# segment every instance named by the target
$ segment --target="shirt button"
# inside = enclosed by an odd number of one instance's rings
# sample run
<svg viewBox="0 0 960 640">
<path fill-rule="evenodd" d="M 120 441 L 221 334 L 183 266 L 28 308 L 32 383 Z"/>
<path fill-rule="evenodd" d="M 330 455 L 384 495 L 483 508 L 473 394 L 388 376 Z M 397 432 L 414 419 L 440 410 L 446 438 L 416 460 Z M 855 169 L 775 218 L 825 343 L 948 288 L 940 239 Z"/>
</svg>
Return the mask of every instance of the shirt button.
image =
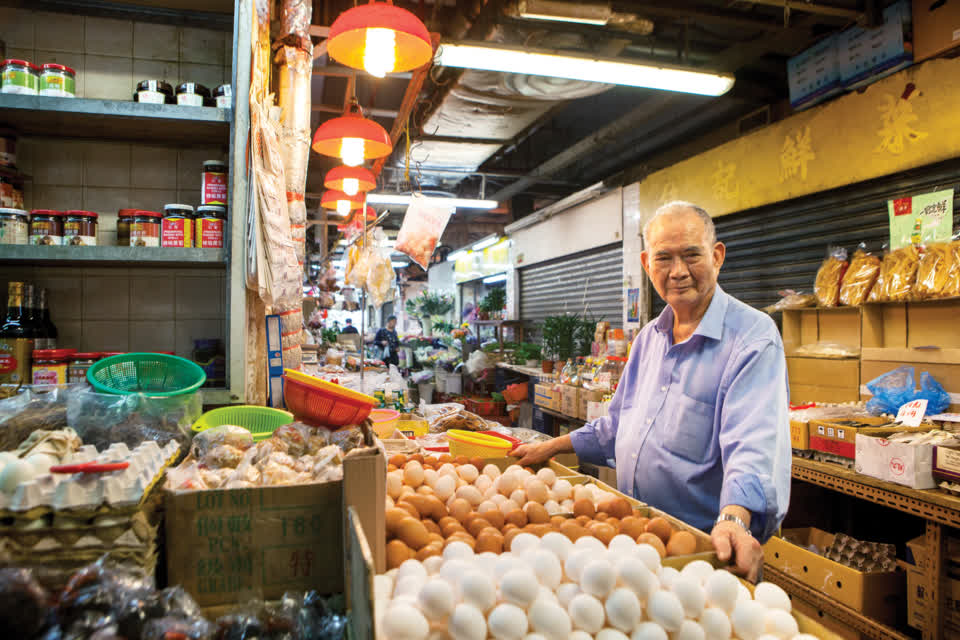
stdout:
<svg viewBox="0 0 960 640">
<path fill-rule="evenodd" d="M 633 456 L 634 459 L 637 459 L 638 458 L 638 454 L 634 453 Z"/>
<path fill-rule="evenodd" d="M 649 424 L 653 423 L 651 418 L 647 418 L 646 422 Z"/>
<path fill-rule="evenodd" d="M 661 389 L 662 392 L 666 392 L 668 387 L 666 386 L 662 386 Z"/>
</svg>

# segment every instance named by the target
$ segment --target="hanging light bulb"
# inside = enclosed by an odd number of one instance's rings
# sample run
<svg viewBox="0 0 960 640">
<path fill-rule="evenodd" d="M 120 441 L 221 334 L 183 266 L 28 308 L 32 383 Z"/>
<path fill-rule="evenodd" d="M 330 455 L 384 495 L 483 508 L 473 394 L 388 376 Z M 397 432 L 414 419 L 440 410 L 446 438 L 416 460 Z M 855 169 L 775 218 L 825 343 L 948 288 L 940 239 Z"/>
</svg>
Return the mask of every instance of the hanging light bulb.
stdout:
<svg viewBox="0 0 960 640">
<path fill-rule="evenodd" d="M 396 63 L 396 32 L 390 29 L 382 28 L 367 28 L 366 32 L 363 59 L 364 69 L 373 76 L 381 78 L 385 77 L 386 73 L 394 71 Z"/>
<path fill-rule="evenodd" d="M 351 196 L 356 195 L 359 191 L 359 180 L 355 178 L 345 178 L 343 181 L 343 190 L 346 194 Z"/>
<path fill-rule="evenodd" d="M 352 167 L 359 166 L 364 163 L 365 141 L 361 138 L 351 138 L 347 137 L 342 139 L 340 150 L 340 157 L 344 164 Z"/>
<path fill-rule="evenodd" d="M 351 202 L 348 200 L 336 200 L 336 210 L 339 215 L 344 216 L 349 214 L 351 210 Z"/>
<path fill-rule="evenodd" d="M 329 171 L 324 178 L 324 186 L 329 189 L 342 191 L 348 195 L 354 196 L 361 192 L 368 192 L 376 186 L 376 179 L 372 172 L 363 167 L 355 167 L 339 166 Z"/>
<path fill-rule="evenodd" d="M 359 209 L 363 206 L 364 200 L 363 196 L 351 196 L 339 190 L 326 190 L 321 197 L 321 206 L 326 209 L 336 210 L 339 215 L 344 216 L 348 215 L 352 210 Z"/>
</svg>

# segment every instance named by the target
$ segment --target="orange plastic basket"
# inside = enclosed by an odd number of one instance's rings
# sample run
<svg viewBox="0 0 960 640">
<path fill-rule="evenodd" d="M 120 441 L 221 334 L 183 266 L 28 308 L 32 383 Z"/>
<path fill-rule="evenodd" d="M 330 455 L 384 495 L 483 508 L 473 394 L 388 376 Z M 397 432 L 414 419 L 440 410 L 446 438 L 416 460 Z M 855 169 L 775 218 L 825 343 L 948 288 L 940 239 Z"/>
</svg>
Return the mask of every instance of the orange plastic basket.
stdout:
<svg viewBox="0 0 960 640">
<path fill-rule="evenodd" d="M 378 401 L 374 398 L 339 385 L 332 383 L 288 369 L 284 374 L 284 399 L 288 410 L 300 421 L 314 426 L 336 428 L 357 424 L 366 419 Z"/>
<path fill-rule="evenodd" d="M 460 456 L 488 458 L 506 457 L 513 447 L 513 444 L 501 438 L 484 434 L 462 430 L 450 430 L 446 432 L 449 445 L 449 453 L 453 456 Z"/>
</svg>

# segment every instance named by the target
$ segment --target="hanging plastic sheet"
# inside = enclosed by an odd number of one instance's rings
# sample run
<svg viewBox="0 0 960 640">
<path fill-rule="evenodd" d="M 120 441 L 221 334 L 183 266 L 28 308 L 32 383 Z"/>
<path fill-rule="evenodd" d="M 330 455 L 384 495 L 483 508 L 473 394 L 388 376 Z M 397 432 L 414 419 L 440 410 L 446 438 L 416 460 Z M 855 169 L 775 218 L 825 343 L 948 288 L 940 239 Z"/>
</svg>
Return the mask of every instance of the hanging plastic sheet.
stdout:
<svg viewBox="0 0 960 640">
<path fill-rule="evenodd" d="M 407 210 L 397 238 L 396 250 L 407 255 L 424 269 L 428 269 L 433 253 L 455 209 L 448 205 L 443 204 L 440 198 L 426 198 L 421 194 L 415 193 Z"/>
</svg>

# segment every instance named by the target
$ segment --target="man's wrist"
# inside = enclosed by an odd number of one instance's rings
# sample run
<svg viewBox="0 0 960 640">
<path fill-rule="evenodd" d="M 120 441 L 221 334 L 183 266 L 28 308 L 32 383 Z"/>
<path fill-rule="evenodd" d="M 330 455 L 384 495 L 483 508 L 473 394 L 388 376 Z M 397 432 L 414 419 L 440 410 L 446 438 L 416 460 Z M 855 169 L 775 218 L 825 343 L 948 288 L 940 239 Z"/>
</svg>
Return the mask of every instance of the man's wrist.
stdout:
<svg viewBox="0 0 960 640">
<path fill-rule="evenodd" d="M 748 535 L 752 535 L 748 524 L 739 517 L 730 513 L 721 513 L 715 522 L 715 526 L 725 522 L 731 522 L 743 529 Z"/>
</svg>

